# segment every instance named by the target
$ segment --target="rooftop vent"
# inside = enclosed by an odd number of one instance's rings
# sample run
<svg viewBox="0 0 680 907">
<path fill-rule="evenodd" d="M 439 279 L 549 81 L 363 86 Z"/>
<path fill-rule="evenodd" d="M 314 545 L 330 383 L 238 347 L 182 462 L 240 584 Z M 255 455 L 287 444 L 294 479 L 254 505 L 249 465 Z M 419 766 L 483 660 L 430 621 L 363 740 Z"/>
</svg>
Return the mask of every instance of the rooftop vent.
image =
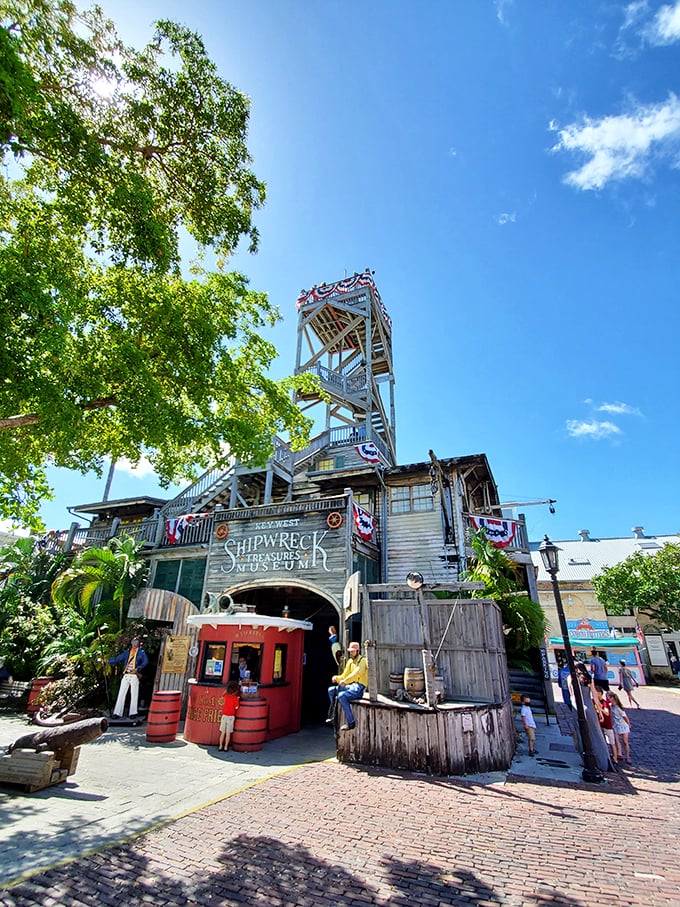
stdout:
<svg viewBox="0 0 680 907">
<path fill-rule="evenodd" d="M 644 527 L 640 526 L 635 526 L 637 527 L 632 527 L 631 531 L 632 531 L 636 539 L 641 539 L 645 537 L 644 532 Z"/>
<path fill-rule="evenodd" d="M 578 534 L 580 537 L 582 542 L 583 541 L 590 541 L 590 530 L 586 529 L 580 529 L 582 530 L 578 530 Z"/>
</svg>

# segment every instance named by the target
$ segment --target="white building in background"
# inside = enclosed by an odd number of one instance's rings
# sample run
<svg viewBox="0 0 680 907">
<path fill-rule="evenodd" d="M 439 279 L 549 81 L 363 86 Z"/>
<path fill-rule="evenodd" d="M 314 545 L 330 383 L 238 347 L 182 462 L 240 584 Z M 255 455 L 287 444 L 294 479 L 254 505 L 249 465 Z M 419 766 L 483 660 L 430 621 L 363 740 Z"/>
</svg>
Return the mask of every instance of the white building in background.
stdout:
<svg viewBox="0 0 680 907">
<path fill-rule="evenodd" d="M 599 538 L 591 536 L 590 531 L 585 529 L 579 530 L 576 539 L 553 541 L 559 547 L 559 565 L 558 582 L 571 639 L 575 645 L 590 650 L 592 646 L 618 652 L 635 647 L 648 674 L 671 674 L 669 659 L 673 656 L 680 657 L 680 632 L 661 626 L 650 616 L 629 608 L 621 615 L 608 614 L 604 606 L 598 600 L 591 580 L 605 568 L 616 565 L 637 551 L 652 556 L 668 543 L 680 545 L 680 535 L 647 536 L 642 526 L 634 526 L 631 536 L 616 538 Z M 549 624 L 549 636 L 553 641 L 560 637 L 560 630 L 550 578 L 543 565 L 539 550 L 540 542 L 531 542 L 531 558 L 536 568 L 539 599 Z M 588 625 L 594 629 L 591 636 L 586 635 Z"/>
</svg>

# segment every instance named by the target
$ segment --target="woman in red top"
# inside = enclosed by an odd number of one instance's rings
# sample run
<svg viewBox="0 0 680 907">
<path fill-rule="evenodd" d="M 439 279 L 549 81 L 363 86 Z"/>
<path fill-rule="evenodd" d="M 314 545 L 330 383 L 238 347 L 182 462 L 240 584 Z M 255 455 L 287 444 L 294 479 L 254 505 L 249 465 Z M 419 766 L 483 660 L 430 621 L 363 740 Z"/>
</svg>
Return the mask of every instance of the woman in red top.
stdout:
<svg viewBox="0 0 680 907">
<path fill-rule="evenodd" d="M 233 732 L 236 712 L 238 709 L 240 701 L 239 696 L 239 683 L 231 681 L 227 685 L 224 697 L 220 727 L 219 751 L 227 751 L 231 734 Z"/>
</svg>

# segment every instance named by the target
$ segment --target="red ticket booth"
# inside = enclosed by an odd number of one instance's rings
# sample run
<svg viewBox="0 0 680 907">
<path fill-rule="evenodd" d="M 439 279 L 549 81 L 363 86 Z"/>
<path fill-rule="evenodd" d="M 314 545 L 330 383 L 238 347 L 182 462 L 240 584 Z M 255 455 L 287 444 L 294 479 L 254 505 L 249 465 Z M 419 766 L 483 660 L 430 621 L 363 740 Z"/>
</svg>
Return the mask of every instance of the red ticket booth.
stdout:
<svg viewBox="0 0 680 907">
<path fill-rule="evenodd" d="M 240 682 L 242 702 L 253 704 L 244 710 L 252 712 L 256 719 L 258 743 L 300 731 L 304 632 L 313 628 L 310 622 L 244 612 L 233 614 L 205 614 L 188 616 L 187 623 L 199 627 L 199 650 L 196 679 L 189 682 L 189 695 L 184 730 L 184 740 L 198 744 L 217 745 L 224 688 L 229 681 Z"/>
</svg>

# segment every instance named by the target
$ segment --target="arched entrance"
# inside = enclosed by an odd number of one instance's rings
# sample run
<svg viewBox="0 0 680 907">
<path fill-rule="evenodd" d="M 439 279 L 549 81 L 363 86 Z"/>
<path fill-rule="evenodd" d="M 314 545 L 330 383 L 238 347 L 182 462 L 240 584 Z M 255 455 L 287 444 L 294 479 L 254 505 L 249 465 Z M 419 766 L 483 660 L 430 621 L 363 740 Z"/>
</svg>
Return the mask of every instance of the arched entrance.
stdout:
<svg viewBox="0 0 680 907">
<path fill-rule="evenodd" d="M 258 614 L 277 616 L 287 616 L 293 619 L 309 621 L 313 624 L 313 630 L 305 632 L 305 653 L 304 658 L 301 715 L 302 725 L 323 723 L 328 711 L 327 691 L 332 676 L 338 670 L 330 650 L 328 627 L 333 624 L 342 635 L 343 629 L 338 608 L 330 599 L 312 586 L 288 584 L 258 584 L 234 585 L 225 589 L 236 602 L 253 605 Z"/>
</svg>

